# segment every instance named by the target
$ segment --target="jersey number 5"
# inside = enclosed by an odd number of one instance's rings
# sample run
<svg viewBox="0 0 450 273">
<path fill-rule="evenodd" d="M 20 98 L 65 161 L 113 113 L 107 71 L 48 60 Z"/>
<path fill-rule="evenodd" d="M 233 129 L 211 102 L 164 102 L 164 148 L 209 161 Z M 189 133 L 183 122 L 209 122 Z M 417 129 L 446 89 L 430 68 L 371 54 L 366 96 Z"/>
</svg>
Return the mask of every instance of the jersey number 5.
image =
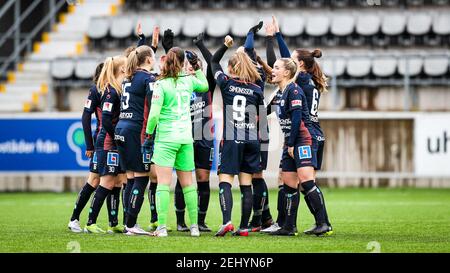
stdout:
<svg viewBox="0 0 450 273">
<path fill-rule="evenodd" d="M 122 88 L 123 90 L 123 92 L 121 102 L 121 106 L 122 110 L 124 110 L 128 109 L 129 105 L 130 94 L 127 92 L 127 88 L 131 86 L 131 83 L 125 83 Z"/>
</svg>

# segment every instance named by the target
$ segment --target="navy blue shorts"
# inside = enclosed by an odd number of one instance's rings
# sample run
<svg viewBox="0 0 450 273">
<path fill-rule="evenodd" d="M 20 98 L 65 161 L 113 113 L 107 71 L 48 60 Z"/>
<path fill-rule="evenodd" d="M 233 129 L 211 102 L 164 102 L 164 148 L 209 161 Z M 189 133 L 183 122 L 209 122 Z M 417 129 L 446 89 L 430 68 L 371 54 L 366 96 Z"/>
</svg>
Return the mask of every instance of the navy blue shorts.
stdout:
<svg viewBox="0 0 450 273">
<path fill-rule="evenodd" d="M 234 175 L 237 175 L 241 172 L 251 174 L 260 172 L 261 155 L 260 146 L 260 141 L 246 141 L 224 140 L 221 144 L 219 156 L 219 168 L 218 166 L 219 173 Z"/>
<path fill-rule="evenodd" d="M 282 157 L 281 164 L 282 171 L 289 172 L 296 172 L 298 168 L 305 167 L 314 167 L 317 165 L 316 158 L 314 154 L 310 145 L 294 145 L 294 159 L 288 153 L 288 148 L 286 147 L 283 148 L 283 153 Z"/>
<path fill-rule="evenodd" d="M 146 172 L 150 171 L 151 154 L 142 154 L 141 149 L 141 135 L 139 131 L 128 128 L 116 128 L 115 133 L 115 139 L 119 153 L 121 158 L 120 163 L 121 169 L 128 171 L 139 172 Z"/>
<path fill-rule="evenodd" d="M 321 170 L 322 163 L 323 159 L 323 154 L 325 142 L 325 140 L 318 140 L 314 138 L 313 137 L 312 146 L 312 151 L 316 159 L 316 163 L 315 170 Z"/>
<path fill-rule="evenodd" d="M 208 148 L 203 146 L 196 142 L 194 142 L 194 156 L 195 168 L 198 169 L 202 169 L 211 170 L 214 157 L 214 148 Z"/>
<path fill-rule="evenodd" d="M 267 169 L 268 159 L 268 149 L 269 143 L 267 143 L 263 142 L 262 144 L 261 142 L 261 156 L 260 167 L 260 171 L 263 171 Z"/>
<path fill-rule="evenodd" d="M 122 173 L 126 172 L 120 168 L 120 163 L 119 165 L 120 157 L 120 156 L 117 150 L 112 150 L 108 151 L 104 150 L 96 150 L 97 158 L 98 164 L 97 162 L 98 172 L 100 176 L 102 176 L 111 175 L 116 176 L 121 173 Z"/>
<path fill-rule="evenodd" d="M 98 164 L 97 153 L 94 151 L 92 158 L 90 160 L 89 168 L 90 172 L 95 173 L 99 174 L 98 173 Z"/>
</svg>

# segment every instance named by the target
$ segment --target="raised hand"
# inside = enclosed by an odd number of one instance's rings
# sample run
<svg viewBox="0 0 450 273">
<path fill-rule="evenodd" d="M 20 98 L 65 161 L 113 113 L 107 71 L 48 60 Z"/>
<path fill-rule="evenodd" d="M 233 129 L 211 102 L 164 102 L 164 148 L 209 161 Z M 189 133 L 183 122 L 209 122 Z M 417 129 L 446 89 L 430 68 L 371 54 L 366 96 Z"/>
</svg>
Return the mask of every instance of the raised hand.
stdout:
<svg viewBox="0 0 450 273">
<path fill-rule="evenodd" d="M 232 47 L 233 43 L 233 38 L 229 35 L 228 34 L 225 38 L 224 44 L 229 48 Z"/>
<path fill-rule="evenodd" d="M 275 27 L 272 22 L 265 25 L 265 30 L 266 36 L 274 36 L 275 34 Z"/>
<path fill-rule="evenodd" d="M 137 23 L 135 31 L 137 36 L 141 36 L 143 34 L 141 22 L 139 20 L 138 23 Z"/>
<path fill-rule="evenodd" d="M 194 44 L 196 44 L 202 41 L 203 41 L 204 37 L 204 32 L 203 32 L 199 34 L 198 34 L 196 38 L 193 39 Z"/>
<path fill-rule="evenodd" d="M 275 29 L 275 30 L 277 33 L 281 31 L 280 30 L 278 22 L 275 16 L 272 16 L 272 23 Z"/>
<path fill-rule="evenodd" d="M 249 32 L 253 32 L 255 34 L 261 29 L 263 25 L 263 21 L 260 21 L 258 24 L 250 28 Z"/>
<path fill-rule="evenodd" d="M 164 35 L 162 40 L 162 44 L 165 51 L 168 52 L 173 46 L 174 33 L 173 32 L 171 29 L 167 29 L 164 31 Z"/>
<path fill-rule="evenodd" d="M 159 36 L 160 30 L 159 26 L 154 26 L 153 30 L 152 39 L 152 45 L 155 49 L 157 47 L 159 40 Z"/>
<path fill-rule="evenodd" d="M 195 71 L 199 69 L 200 67 L 198 62 L 199 62 L 198 56 L 195 52 L 187 50 L 186 51 L 186 57 L 188 61 L 191 65 L 192 67 Z"/>
</svg>

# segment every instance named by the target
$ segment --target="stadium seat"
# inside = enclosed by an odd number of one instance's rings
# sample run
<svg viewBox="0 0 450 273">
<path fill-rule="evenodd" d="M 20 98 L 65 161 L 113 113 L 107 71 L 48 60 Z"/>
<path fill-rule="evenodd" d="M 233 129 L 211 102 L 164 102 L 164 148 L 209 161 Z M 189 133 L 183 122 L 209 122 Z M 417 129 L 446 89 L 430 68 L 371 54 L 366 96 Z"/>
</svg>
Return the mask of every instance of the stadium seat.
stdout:
<svg viewBox="0 0 450 273">
<path fill-rule="evenodd" d="M 328 58 L 323 60 L 321 64 L 323 71 L 327 76 L 336 77 L 342 76 L 344 74 L 346 66 L 346 59 L 344 58 L 341 57 L 337 58 Z"/>
<path fill-rule="evenodd" d="M 352 34 L 355 28 L 355 18 L 351 13 L 347 12 L 348 13 L 339 13 L 332 16 L 330 28 L 331 35 L 332 39 L 327 39 L 327 45 L 331 46 L 339 44 L 347 44 L 346 38 Z"/>
<path fill-rule="evenodd" d="M 319 12 L 321 13 L 309 13 L 307 20 L 306 27 L 305 31 L 307 35 L 312 36 L 312 37 L 311 41 L 316 44 L 321 44 L 323 41 L 319 38 L 327 34 L 330 26 L 330 21 L 329 17 L 327 13 Z"/>
<path fill-rule="evenodd" d="M 331 0 L 331 5 L 336 6 L 334 7 L 338 7 L 340 8 L 345 7 L 349 5 L 350 0 Z"/>
<path fill-rule="evenodd" d="M 371 61 L 369 57 L 350 57 L 347 61 L 346 67 L 346 71 L 349 76 L 354 77 L 363 77 L 369 75 L 371 67 Z"/>
<path fill-rule="evenodd" d="M 177 36 L 181 33 L 182 23 L 183 25 L 183 20 L 179 20 L 185 18 L 179 13 L 169 13 L 167 14 L 161 15 L 159 23 L 160 25 L 160 29 L 163 30 L 170 28 L 173 32 L 175 36 Z"/>
<path fill-rule="evenodd" d="M 387 77 L 392 76 L 396 73 L 397 65 L 397 59 L 393 56 L 388 56 L 384 57 L 377 57 L 372 60 L 372 72 L 375 76 L 380 77 Z"/>
<path fill-rule="evenodd" d="M 404 33 L 404 32 L 406 25 L 406 18 L 404 14 L 399 12 L 386 12 L 383 16 L 381 24 L 381 28 L 382 34 L 384 34 L 387 39 L 387 43 L 391 45 L 396 45 L 398 42 L 398 36 Z"/>
<path fill-rule="evenodd" d="M 53 61 L 51 67 L 51 74 L 53 78 L 59 80 L 63 80 L 71 78 L 73 76 L 74 68 L 74 63 L 72 59 L 70 58 L 58 58 Z"/>
<path fill-rule="evenodd" d="M 304 17 L 300 16 L 299 16 L 298 12 L 293 12 L 291 13 L 285 13 L 287 14 L 283 17 L 279 19 L 281 19 L 280 23 L 280 29 L 285 36 L 290 37 L 294 37 L 299 35 L 303 33 L 305 26 L 305 21 Z M 264 30 L 260 32 L 264 33 Z"/>
<path fill-rule="evenodd" d="M 411 78 L 412 77 L 419 75 L 422 71 L 423 63 L 423 58 L 418 56 L 414 57 L 410 57 L 404 56 L 405 57 L 400 57 L 398 61 L 398 70 L 399 74 L 403 76 L 404 75 L 406 74 L 406 67 L 408 67 L 408 74 Z M 405 65 L 407 64 L 408 66 Z"/>
<path fill-rule="evenodd" d="M 277 1 L 275 0 L 258 0 L 260 1 L 256 1 L 257 7 L 267 9 L 275 7 L 275 5 Z"/>
<path fill-rule="evenodd" d="M 299 6 L 300 5 L 300 1 L 296 0 L 282 0 L 281 3 L 283 7 L 290 8 L 294 8 Z"/>
<path fill-rule="evenodd" d="M 164 0 L 166 1 L 161 1 L 160 4 L 162 9 L 168 9 L 166 10 L 173 9 L 177 8 L 178 4 L 176 0 Z"/>
<path fill-rule="evenodd" d="M 204 14 L 196 13 L 195 16 L 191 16 L 187 17 L 186 18 L 182 27 L 183 29 L 182 28 L 183 35 L 187 36 L 188 37 L 195 37 L 200 33 L 204 31 L 205 31 L 207 22 L 206 23 L 205 15 L 207 14 Z"/>
<path fill-rule="evenodd" d="M 306 0 L 306 4 L 310 7 L 315 8 L 319 8 L 325 5 L 325 0 Z"/>
<path fill-rule="evenodd" d="M 449 35 L 450 33 L 450 14 L 447 12 L 443 12 L 433 18 L 433 24 L 432 28 L 433 32 L 439 35 Z"/>
<path fill-rule="evenodd" d="M 240 14 L 236 14 L 232 15 L 231 20 L 232 20 L 231 27 L 231 32 L 234 38 L 235 37 L 245 37 L 247 34 L 249 29 L 257 23 L 257 21 L 256 17 L 249 15 L 251 14 L 245 13 L 238 13 Z"/>
<path fill-rule="evenodd" d="M 414 44 L 415 45 L 423 44 L 424 40 L 423 41 L 423 36 L 429 32 L 431 28 L 431 17 L 426 13 L 413 13 L 408 16 L 406 28 L 407 32 L 407 36 L 401 39 L 401 44 L 407 46 Z"/>
<path fill-rule="evenodd" d="M 100 39 L 105 38 L 108 34 L 110 23 L 109 18 L 105 17 L 96 17 L 91 19 L 89 23 L 89 27 L 87 32 L 87 36 L 91 39 Z"/>
<path fill-rule="evenodd" d="M 381 20 L 380 16 L 376 13 L 359 13 L 356 18 L 355 28 L 357 36 L 356 34 L 352 40 L 352 44 L 356 46 L 366 44 L 370 44 L 373 37 L 380 31 Z"/>
<path fill-rule="evenodd" d="M 118 17 L 114 17 L 111 24 L 110 30 L 110 34 L 113 39 L 123 39 L 127 38 L 131 36 L 135 25 L 134 18 L 129 16 L 122 16 Z"/>
<path fill-rule="evenodd" d="M 214 38 L 218 38 L 216 39 L 222 41 L 223 37 L 230 33 L 231 25 L 231 19 L 224 14 L 219 14 L 219 15 L 212 20 L 212 19 L 208 21 L 208 23 L 206 31 L 209 36 Z"/>
<path fill-rule="evenodd" d="M 449 59 L 448 57 L 444 58 L 441 56 L 426 56 L 424 62 L 424 72 L 429 76 L 435 77 L 437 76 L 441 76 L 447 73 L 449 68 Z"/>
<path fill-rule="evenodd" d="M 94 76 L 95 70 L 97 66 L 100 62 L 100 60 L 95 58 L 81 58 L 76 61 L 75 66 L 75 74 L 76 78 L 84 80 L 89 79 L 90 79 Z"/>
</svg>

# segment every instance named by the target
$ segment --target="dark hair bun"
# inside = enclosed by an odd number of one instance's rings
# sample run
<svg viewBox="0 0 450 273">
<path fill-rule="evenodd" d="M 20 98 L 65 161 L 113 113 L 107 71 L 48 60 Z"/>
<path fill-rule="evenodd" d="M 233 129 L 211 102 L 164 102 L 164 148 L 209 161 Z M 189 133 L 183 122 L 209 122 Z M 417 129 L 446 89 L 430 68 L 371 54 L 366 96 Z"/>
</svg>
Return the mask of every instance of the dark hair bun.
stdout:
<svg viewBox="0 0 450 273">
<path fill-rule="evenodd" d="M 312 56 L 315 58 L 320 58 L 322 55 L 322 51 L 320 49 L 316 49 L 312 52 Z"/>
</svg>

